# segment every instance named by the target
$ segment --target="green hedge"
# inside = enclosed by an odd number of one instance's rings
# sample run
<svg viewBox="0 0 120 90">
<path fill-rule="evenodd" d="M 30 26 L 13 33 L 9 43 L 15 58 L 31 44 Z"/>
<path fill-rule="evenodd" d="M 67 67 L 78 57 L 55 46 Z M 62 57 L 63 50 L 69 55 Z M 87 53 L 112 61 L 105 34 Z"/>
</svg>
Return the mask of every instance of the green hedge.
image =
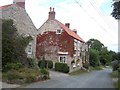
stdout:
<svg viewBox="0 0 120 90">
<path fill-rule="evenodd" d="M 50 61 L 47 61 L 48 68 L 51 69 L 53 68 L 53 62 L 49 60 Z"/>
<path fill-rule="evenodd" d="M 38 66 L 43 69 L 43 68 L 47 68 L 52 69 L 53 67 L 53 62 L 49 60 L 41 60 L 38 62 Z"/>
<path fill-rule="evenodd" d="M 66 73 L 70 72 L 69 71 L 69 66 L 65 63 L 55 63 L 55 70 L 58 71 Z"/>
<path fill-rule="evenodd" d="M 38 62 L 38 66 L 43 69 L 44 68 L 48 67 L 47 66 L 47 64 L 46 60 L 41 60 Z"/>
</svg>

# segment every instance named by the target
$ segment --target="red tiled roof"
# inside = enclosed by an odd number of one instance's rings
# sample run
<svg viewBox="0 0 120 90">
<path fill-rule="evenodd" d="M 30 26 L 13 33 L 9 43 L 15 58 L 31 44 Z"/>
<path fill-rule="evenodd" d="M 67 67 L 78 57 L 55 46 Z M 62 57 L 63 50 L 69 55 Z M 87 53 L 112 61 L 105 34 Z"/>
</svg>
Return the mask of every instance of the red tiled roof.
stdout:
<svg viewBox="0 0 120 90">
<path fill-rule="evenodd" d="M 82 38 L 70 29 L 63 24 L 57 20 L 55 19 L 56 22 L 66 31 L 69 35 L 82 42 L 85 42 Z"/>
<path fill-rule="evenodd" d="M 14 5 L 15 4 L 10 4 L 8 5 L 0 6 L 0 9 L 9 7 L 10 6 Z"/>
</svg>

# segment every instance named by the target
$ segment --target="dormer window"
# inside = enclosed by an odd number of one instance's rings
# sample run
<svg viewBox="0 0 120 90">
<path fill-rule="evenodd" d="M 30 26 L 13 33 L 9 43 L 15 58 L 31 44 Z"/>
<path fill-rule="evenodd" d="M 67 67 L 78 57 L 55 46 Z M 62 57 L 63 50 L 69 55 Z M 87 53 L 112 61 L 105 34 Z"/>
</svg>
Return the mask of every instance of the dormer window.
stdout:
<svg viewBox="0 0 120 90">
<path fill-rule="evenodd" d="M 62 33 L 62 29 L 57 29 L 56 32 L 56 34 L 61 34 Z"/>
</svg>

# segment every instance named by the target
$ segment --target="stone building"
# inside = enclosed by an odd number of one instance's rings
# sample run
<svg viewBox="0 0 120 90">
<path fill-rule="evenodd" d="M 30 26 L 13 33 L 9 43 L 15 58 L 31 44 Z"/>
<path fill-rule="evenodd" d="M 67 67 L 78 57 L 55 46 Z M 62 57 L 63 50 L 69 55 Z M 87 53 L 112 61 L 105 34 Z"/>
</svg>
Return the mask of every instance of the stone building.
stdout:
<svg viewBox="0 0 120 90">
<path fill-rule="evenodd" d="M 71 30 L 70 27 L 70 23 L 65 23 L 65 25 L 63 24 L 59 21 L 55 19 L 55 13 L 54 8 L 51 8 L 50 6 L 50 10 L 49 15 L 47 20 L 38 30 L 37 34 L 36 53 L 36 57 L 38 58 L 45 57 L 45 59 L 50 60 L 52 60 L 54 63 L 57 62 L 67 63 L 70 68 L 70 72 L 74 71 L 75 70 L 80 69 L 84 66 L 82 65 L 88 61 L 88 53 L 87 55 L 88 50 L 88 46 L 82 38 L 78 35 L 76 30 Z"/>
<path fill-rule="evenodd" d="M 25 9 L 25 0 L 14 0 L 13 3 L 13 4 L 2 6 L 0 8 L 0 13 L 1 17 L 0 18 L 3 19 L 11 19 L 13 20 L 16 27 L 18 31 L 19 36 L 20 35 L 27 36 L 32 36 L 33 38 L 33 39 L 28 45 L 26 49 L 26 54 L 27 52 L 28 57 L 32 57 L 32 58 L 34 57 L 35 59 L 36 45 L 36 34 L 37 30 L 28 14 L 27 13 Z"/>
<path fill-rule="evenodd" d="M 1 15 L 0 19 L 11 19 L 13 20 L 16 27 L 19 35 L 28 36 L 32 36 L 33 38 L 34 39 L 30 42 L 26 48 L 26 52 L 28 56 L 28 57 L 40 59 L 39 58 L 45 57 L 45 59 L 50 60 L 52 60 L 54 63 L 57 62 L 67 63 L 70 68 L 70 72 L 75 71 L 73 70 L 81 69 L 86 62 L 88 62 L 88 46 L 82 38 L 77 34 L 77 30 L 71 30 L 70 27 L 70 23 L 63 24 L 59 21 L 55 19 L 55 13 L 54 8 L 50 8 L 50 10 L 48 18 L 46 22 L 37 30 L 28 14 L 27 13 L 25 9 L 25 0 L 14 0 L 13 3 L 13 4 L 2 6 L 0 8 L 0 17 Z"/>
</svg>

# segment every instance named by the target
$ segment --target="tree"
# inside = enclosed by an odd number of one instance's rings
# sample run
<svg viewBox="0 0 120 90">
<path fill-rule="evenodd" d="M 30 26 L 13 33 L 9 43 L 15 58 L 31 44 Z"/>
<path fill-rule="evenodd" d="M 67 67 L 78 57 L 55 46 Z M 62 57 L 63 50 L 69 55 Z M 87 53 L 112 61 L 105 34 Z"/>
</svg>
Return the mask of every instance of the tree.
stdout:
<svg viewBox="0 0 120 90">
<path fill-rule="evenodd" d="M 91 39 L 87 41 L 87 43 L 90 47 L 90 48 L 100 51 L 104 45 L 98 40 L 96 39 Z"/>
<path fill-rule="evenodd" d="M 29 64 L 29 62 L 27 60 L 27 55 L 25 51 L 25 49 L 29 42 L 30 41 L 32 40 L 32 37 L 28 36 L 30 37 L 24 37 L 17 34 L 17 30 L 15 26 L 14 25 L 13 20 L 2 20 L 2 68 L 4 72 L 4 70 L 7 66 L 11 66 L 8 64 L 18 63 L 18 62 L 25 66 L 28 66 Z"/>
<path fill-rule="evenodd" d="M 117 55 L 118 60 L 120 61 L 120 52 L 118 52 Z"/>
<path fill-rule="evenodd" d="M 98 51 L 94 49 L 90 49 L 90 59 L 89 57 L 90 60 L 89 61 L 91 66 L 96 67 L 100 65 L 99 58 L 99 52 Z"/>
<path fill-rule="evenodd" d="M 113 10 L 111 14 L 115 19 L 120 19 L 120 1 L 116 2 L 115 2 L 111 5 L 113 6 Z"/>
<path fill-rule="evenodd" d="M 98 40 L 96 39 L 91 39 L 87 41 L 87 43 L 90 47 L 90 62 L 92 66 L 94 63 L 98 63 L 99 62 L 103 65 L 109 65 L 111 62 L 112 61 L 116 59 L 117 59 L 117 54 L 116 53 L 112 51 L 108 51 L 107 47 L 103 46 L 105 45 Z M 93 60 L 96 58 L 97 60 Z M 97 55 L 97 58 L 96 57 Z"/>
</svg>

